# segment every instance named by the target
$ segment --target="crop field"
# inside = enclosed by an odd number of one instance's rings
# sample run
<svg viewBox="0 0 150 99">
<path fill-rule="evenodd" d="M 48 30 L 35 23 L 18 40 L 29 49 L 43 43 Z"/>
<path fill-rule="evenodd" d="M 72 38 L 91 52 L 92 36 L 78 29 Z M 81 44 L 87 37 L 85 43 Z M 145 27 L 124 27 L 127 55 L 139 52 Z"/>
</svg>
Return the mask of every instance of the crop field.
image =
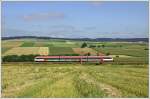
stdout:
<svg viewBox="0 0 150 99">
<path fill-rule="evenodd" d="M 39 41 L 34 43 L 34 47 L 46 47 L 50 46 L 49 42 L 41 42 Z"/>
<path fill-rule="evenodd" d="M 40 47 L 39 50 L 38 54 L 43 55 L 49 55 L 49 48 L 47 47 Z"/>
<path fill-rule="evenodd" d="M 2 42 L 2 47 L 18 47 L 22 45 L 24 43 L 20 41 L 5 41 L 7 42 Z"/>
<path fill-rule="evenodd" d="M 104 62 L 103 64 L 89 63 L 85 63 L 81 64 L 77 63 L 49 63 L 21 62 L 2 62 L 2 70 L 1 68 L 2 76 L 2 97 L 8 97 L 13 98 L 11 97 L 47 98 L 88 98 L 92 97 L 103 98 L 112 97 L 110 98 L 117 97 L 127 98 L 130 97 L 144 97 L 142 98 L 148 97 L 148 90 L 149 86 L 148 83 L 148 79 L 149 75 L 148 74 L 149 53 L 149 49 L 148 43 L 144 42 L 98 42 L 86 41 L 87 47 L 81 48 L 84 41 L 63 40 L 53 39 L 55 40 L 33 39 L 18 39 L 20 40 L 14 39 L 16 40 L 2 40 L 2 56 L 13 55 L 27 55 L 31 54 L 48 55 L 62 55 L 75 54 L 84 55 L 88 53 L 91 55 L 96 55 L 100 53 L 104 55 L 112 56 L 114 60 L 113 62 Z"/>
<path fill-rule="evenodd" d="M 13 48 L 6 52 L 5 53 L 4 55 L 6 56 L 7 55 L 27 55 L 33 54 L 37 55 L 35 54 L 44 55 L 48 55 L 49 54 L 49 50 L 48 47 L 17 47 Z M 6 48 L 5 50 L 7 50 Z"/>
<path fill-rule="evenodd" d="M 83 55 L 89 53 L 91 53 L 91 55 L 97 55 L 97 52 L 94 50 L 90 48 L 73 48 L 74 52 L 78 54 Z"/>
<path fill-rule="evenodd" d="M 24 47 L 16 47 L 14 48 L 13 48 L 5 53 L 5 55 L 23 55 L 34 54 L 38 54 L 39 47 L 26 47 L 28 48 Z"/>
<path fill-rule="evenodd" d="M 72 47 L 70 48 L 77 47 L 81 47 L 79 46 L 78 45 L 76 42 L 67 42 L 69 41 L 65 42 L 56 42 L 52 41 L 51 44 L 55 47 Z"/>
<path fill-rule="evenodd" d="M 141 56 L 142 57 L 148 56 L 148 50 L 144 50 L 144 49 L 145 48 L 141 49 L 136 48 L 138 49 L 132 49 L 118 48 L 97 48 L 99 49 L 95 49 L 98 51 L 106 54 L 107 53 L 109 53 L 113 55 L 120 55 L 118 54 L 123 55 L 135 56 L 136 58 L 136 56 L 139 57 Z"/>
<path fill-rule="evenodd" d="M 41 55 L 43 54 L 46 55 L 59 55 L 76 54 L 83 55 L 89 53 L 91 54 L 89 55 L 96 55 L 100 53 L 101 55 L 105 55 L 109 54 L 111 56 L 116 60 L 115 63 L 125 62 L 132 63 L 130 62 L 137 63 L 135 62 L 139 63 L 139 59 L 141 63 L 148 63 L 148 51 L 149 53 L 148 47 L 148 43 L 129 42 L 92 42 L 88 41 L 86 42 L 88 47 L 85 48 L 81 48 L 81 45 L 85 42 L 81 41 L 65 40 L 53 40 L 35 39 L 18 39 L 20 40 L 14 39 L 16 40 L 6 40 L 2 41 L 2 56 L 11 55 L 20 55 L 25 54 L 24 51 L 29 49 L 34 50 L 30 47 L 35 47 L 33 48 L 38 49 L 37 51 L 33 51 L 25 52 L 26 53 L 29 54 L 37 54 L 37 53 Z M 49 47 L 47 48 L 49 49 L 45 48 L 46 49 L 42 51 L 38 51 L 40 50 L 39 47 Z M 97 47 L 89 47 L 89 46 L 93 45 Z M 23 51 L 19 51 L 21 47 L 22 50 L 23 48 Z M 18 48 L 19 46 L 19 50 Z"/>
<path fill-rule="evenodd" d="M 1 50 L 2 53 L 4 53 L 10 49 L 12 48 L 10 47 L 3 47 Z"/>
<path fill-rule="evenodd" d="M 6 63 L 2 64 L 2 97 L 28 97 L 32 98 L 39 97 L 59 97 L 65 97 L 69 98 L 74 97 L 81 97 L 79 98 L 88 97 L 148 97 L 148 65 L 112 65 L 108 64 L 104 65 L 98 65 L 90 64 L 86 65 L 76 64 L 61 64 L 35 63 Z"/>
<path fill-rule="evenodd" d="M 31 42 L 28 41 L 26 42 L 25 42 L 19 47 L 33 47 L 34 46 L 34 42 L 29 41 Z"/>
<path fill-rule="evenodd" d="M 74 54 L 74 50 L 73 52 L 72 48 L 68 47 L 49 47 L 50 56 L 51 55 L 59 55 L 70 54 Z"/>
</svg>

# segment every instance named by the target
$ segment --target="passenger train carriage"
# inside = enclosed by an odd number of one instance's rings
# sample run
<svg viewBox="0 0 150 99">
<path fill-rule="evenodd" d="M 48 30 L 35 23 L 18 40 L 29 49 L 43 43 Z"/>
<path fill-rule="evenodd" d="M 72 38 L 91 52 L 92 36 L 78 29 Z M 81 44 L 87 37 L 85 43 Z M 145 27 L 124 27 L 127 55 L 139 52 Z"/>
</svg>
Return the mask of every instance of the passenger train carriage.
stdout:
<svg viewBox="0 0 150 99">
<path fill-rule="evenodd" d="M 113 58 L 109 56 L 39 56 L 35 57 L 34 61 L 37 62 L 104 62 L 113 61 Z"/>
</svg>

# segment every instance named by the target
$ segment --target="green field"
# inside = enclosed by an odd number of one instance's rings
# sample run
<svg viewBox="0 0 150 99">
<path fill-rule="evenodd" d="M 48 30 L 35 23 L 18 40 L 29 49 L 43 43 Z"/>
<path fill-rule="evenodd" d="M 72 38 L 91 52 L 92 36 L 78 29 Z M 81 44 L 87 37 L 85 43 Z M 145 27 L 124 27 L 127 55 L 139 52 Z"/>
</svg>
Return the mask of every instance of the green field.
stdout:
<svg viewBox="0 0 150 99">
<path fill-rule="evenodd" d="M 1 79 L 2 85 L 2 97 L 30 97 L 32 98 L 37 97 L 44 98 L 48 97 L 61 98 L 61 97 L 66 98 L 78 98 L 101 97 L 99 98 L 106 97 L 104 98 L 111 97 L 120 97 L 124 98 L 133 97 L 148 97 L 148 67 L 149 59 L 148 55 L 149 55 L 148 43 L 144 42 L 100 42 L 96 42 L 86 41 L 88 47 L 84 48 L 81 48 L 81 45 L 85 42 L 81 41 L 65 40 L 61 40 L 53 39 L 55 40 L 33 39 L 18 39 L 20 40 L 14 39 L 16 40 L 2 40 L 2 56 L 13 55 L 33 54 L 54 55 L 60 55 L 77 54 L 82 55 L 88 52 L 92 54 L 91 55 L 99 53 L 106 55 L 108 54 L 114 58 L 114 62 L 107 62 L 109 63 L 104 62 L 103 64 L 89 63 L 85 63 L 81 64 L 77 63 L 50 63 L 18 62 L 2 62 L 2 81 Z M 89 47 L 93 45 L 96 47 Z"/>
<path fill-rule="evenodd" d="M 73 48 L 67 47 L 49 47 L 50 56 L 51 55 L 61 55 L 70 54 L 74 54 L 73 50 L 71 49 Z"/>
<path fill-rule="evenodd" d="M 103 65 L 98 65 L 90 64 L 92 65 L 70 64 L 61 64 L 37 63 L 4 63 L 6 64 L 2 64 L 2 97 L 148 97 L 148 65 L 110 65 L 111 64 Z"/>
<path fill-rule="evenodd" d="M 107 48 L 99 48 L 95 50 L 98 50 L 99 52 L 106 53 L 104 54 L 109 53 L 113 55 L 127 55 L 137 57 L 146 57 L 144 56 L 148 57 L 148 50 L 144 50 L 144 47 L 143 49 L 141 48 L 142 49 L 136 48 L 135 49 L 131 48 L 126 49 L 124 48 L 111 48 L 105 47 Z"/>
<path fill-rule="evenodd" d="M 33 47 L 34 46 L 34 42 L 30 41 L 31 42 L 28 41 L 26 42 L 25 42 L 19 47 Z"/>
</svg>

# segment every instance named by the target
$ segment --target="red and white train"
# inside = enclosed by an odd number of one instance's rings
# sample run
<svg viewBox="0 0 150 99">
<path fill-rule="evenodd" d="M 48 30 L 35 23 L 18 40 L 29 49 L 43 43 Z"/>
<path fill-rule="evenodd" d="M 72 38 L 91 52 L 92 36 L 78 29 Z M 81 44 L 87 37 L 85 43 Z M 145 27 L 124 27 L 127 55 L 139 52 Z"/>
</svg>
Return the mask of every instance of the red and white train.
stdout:
<svg viewBox="0 0 150 99">
<path fill-rule="evenodd" d="M 102 62 L 100 63 L 105 62 L 109 62 L 113 61 L 113 58 L 109 56 L 39 56 L 35 57 L 34 61 L 37 62 L 82 62 L 80 63 L 85 62 Z"/>
</svg>

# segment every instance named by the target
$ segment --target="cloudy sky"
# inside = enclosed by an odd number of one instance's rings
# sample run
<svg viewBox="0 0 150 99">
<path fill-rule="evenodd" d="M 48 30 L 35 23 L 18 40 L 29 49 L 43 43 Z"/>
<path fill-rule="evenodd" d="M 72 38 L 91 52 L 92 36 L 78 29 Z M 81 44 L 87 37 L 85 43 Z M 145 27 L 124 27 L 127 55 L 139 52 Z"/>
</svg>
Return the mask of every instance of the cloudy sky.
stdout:
<svg viewBox="0 0 150 99">
<path fill-rule="evenodd" d="M 38 36 L 58 37 L 63 38 L 63 37 L 68 38 L 133 38 L 148 37 L 148 3 L 147 1 L 141 2 L 130 2 L 132 1 L 124 2 L 91 2 L 55 2 L 50 1 L 48 2 L 2 2 L 2 36 Z"/>
</svg>

